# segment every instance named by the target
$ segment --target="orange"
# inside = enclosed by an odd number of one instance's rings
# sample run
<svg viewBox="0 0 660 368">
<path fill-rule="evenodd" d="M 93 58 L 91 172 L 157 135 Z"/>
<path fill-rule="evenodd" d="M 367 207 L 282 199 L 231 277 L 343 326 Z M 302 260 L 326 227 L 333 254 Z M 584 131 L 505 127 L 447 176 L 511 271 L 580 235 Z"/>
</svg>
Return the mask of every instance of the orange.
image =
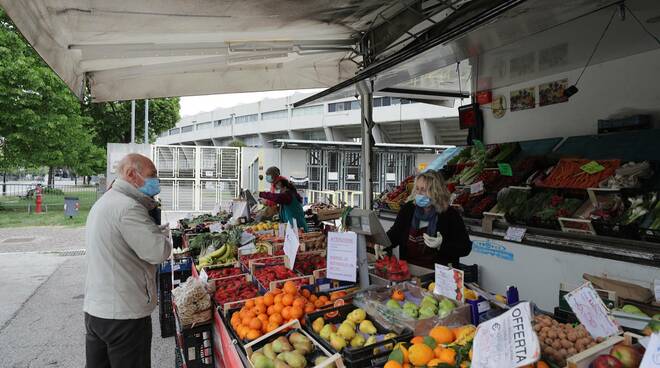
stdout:
<svg viewBox="0 0 660 368">
<path fill-rule="evenodd" d="M 318 297 L 316 295 L 312 294 L 309 298 L 309 301 L 313 303 L 317 300 L 318 300 Z"/>
<path fill-rule="evenodd" d="M 263 314 L 267 312 L 267 308 L 264 303 L 259 305 L 255 306 L 254 311 L 256 315 Z"/>
<path fill-rule="evenodd" d="M 311 292 L 307 289 L 303 289 L 301 292 L 301 293 L 305 298 L 309 298 L 311 296 Z"/>
<path fill-rule="evenodd" d="M 266 329 L 268 333 L 278 328 L 280 325 L 279 323 L 271 322 L 269 322 Z"/>
<path fill-rule="evenodd" d="M 424 366 L 430 361 L 434 358 L 434 353 L 432 349 L 427 345 L 423 343 L 419 343 L 411 346 L 408 350 L 410 363 L 414 366 Z"/>
<path fill-rule="evenodd" d="M 273 295 L 277 295 L 282 293 L 282 290 L 278 288 L 275 288 L 270 291 Z"/>
<path fill-rule="evenodd" d="M 307 314 L 314 312 L 316 309 L 313 303 L 307 303 L 304 308 L 304 312 Z"/>
<path fill-rule="evenodd" d="M 252 318 L 256 317 L 256 315 L 252 309 L 248 309 L 250 310 L 246 310 L 243 315 L 244 318 Z"/>
<path fill-rule="evenodd" d="M 276 313 L 275 309 L 275 305 L 272 305 L 267 308 L 267 313 L 269 316 L 274 314 L 275 313 Z"/>
<path fill-rule="evenodd" d="M 262 326 L 262 324 L 261 319 L 255 318 L 251 320 L 248 325 L 251 328 L 249 329 L 260 330 Z"/>
<path fill-rule="evenodd" d="M 269 317 L 268 315 L 264 313 L 257 316 L 257 317 L 262 323 L 262 325 L 268 322 L 269 321 Z"/>
<path fill-rule="evenodd" d="M 324 305 L 328 304 L 329 300 L 327 296 L 323 295 L 319 297 L 318 300 L 320 300 L 323 304 Z"/>
<path fill-rule="evenodd" d="M 339 291 L 331 294 L 330 299 L 332 301 L 336 301 L 334 300 L 339 299 L 344 297 L 348 294 L 344 291 Z"/>
<path fill-rule="evenodd" d="M 429 336 L 435 340 L 437 344 L 448 344 L 454 341 L 455 339 L 454 333 L 448 327 L 442 326 L 436 326 L 429 332 Z"/>
<path fill-rule="evenodd" d="M 261 296 L 257 297 L 256 297 L 254 301 L 255 305 L 263 305 L 264 303 L 264 298 Z"/>
<path fill-rule="evenodd" d="M 249 327 L 248 327 L 244 325 L 239 325 L 238 330 L 237 328 L 237 333 L 240 339 L 245 339 L 248 331 L 249 331 Z"/>
<path fill-rule="evenodd" d="M 298 297 L 300 298 L 296 298 L 293 303 L 293 306 L 302 308 L 306 304 L 306 300 L 304 298 Z"/>
<path fill-rule="evenodd" d="M 404 363 L 403 366 L 403 368 L 414 368 L 409 364 L 411 363 Z"/>
<path fill-rule="evenodd" d="M 269 322 L 277 323 L 278 325 L 282 323 L 283 321 L 282 315 L 280 314 L 272 314 L 268 319 Z"/>
<path fill-rule="evenodd" d="M 291 319 L 291 311 L 292 307 L 291 306 L 287 306 L 282 310 L 281 314 L 284 320 L 288 320 Z"/>
<path fill-rule="evenodd" d="M 282 302 L 283 294 L 279 294 L 274 297 L 274 303 L 276 304 L 280 304 Z"/>
<path fill-rule="evenodd" d="M 285 293 L 292 296 L 296 294 L 298 290 L 298 287 L 291 281 L 286 281 L 283 287 L 284 294 Z"/>
<path fill-rule="evenodd" d="M 403 356 L 403 361 L 404 363 L 408 363 L 409 361 L 409 355 L 408 350 L 405 345 L 404 343 L 397 343 L 394 348 L 394 350 L 398 349 L 399 350 L 402 352 Z"/>
<path fill-rule="evenodd" d="M 255 304 L 253 299 L 252 299 L 245 301 L 245 307 L 250 308 L 254 307 Z"/>
<path fill-rule="evenodd" d="M 250 322 L 251 321 L 256 318 L 252 317 L 244 317 L 243 319 L 242 317 L 241 323 L 242 325 L 249 326 Z"/>
<path fill-rule="evenodd" d="M 415 344 L 423 344 L 424 342 L 424 337 L 420 336 L 415 336 L 414 338 L 410 340 L 410 343 L 414 345 Z"/>
<path fill-rule="evenodd" d="M 320 308 L 324 306 L 325 305 L 321 300 L 317 300 L 314 302 L 314 306 L 317 308 Z"/>
<path fill-rule="evenodd" d="M 402 365 L 396 361 L 392 360 L 389 360 L 384 366 L 383 368 L 402 368 Z"/>
<path fill-rule="evenodd" d="M 403 291 L 399 289 L 395 289 L 392 293 L 392 299 L 399 301 L 401 301 L 405 300 L 405 295 Z"/>
<path fill-rule="evenodd" d="M 450 348 L 444 348 L 440 347 L 440 349 L 436 348 L 434 352 L 435 357 L 442 363 L 446 363 L 451 365 L 455 365 L 456 363 L 456 355 L 457 355 L 455 350 Z"/>
<path fill-rule="evenodd" d="M 249 330 L 246 335 L 246 339 L 251 340 L 253 340 L 258 338 L 262 335 L 261 334 L 260 330 L 254 329 L 249 329 Z"/>
<path fill-rule="evenodd" d="M 433 359 L 427 363 L 427 367 L 435 367 L 441 364 L 442 363 L 439 358 L 438 360 L 437 358 L 435 359 Z"/>
<path fill-rule="evenodd" d="M 282 304 L 286 305 L 284 306 L 289 306 L 293 305 L 294 299 L 293 295 L 289 294 L 285 294 L 283 298 L 282 299 Z"/>
<path fill-rule="evenodd" d="M 284 307 L 284 305 L 280 303 L 276 304 L 274 306 L 275 313 L 281 313 Z"/>
<path fill-rule="evenodd" d="M 264 304 L 267 306 L 272 306 L 274 303 L 274 297 L 272 293 L 266 293 L 263 298 Z"/>
<path fill-rule="evenodd" d="M 297 306 L 293 306 L 290 313 L 290 318 L 293 319 L 299 319 L 302 317 L 303 313 L 304 312 L 302 308 Z"/>
</svg>

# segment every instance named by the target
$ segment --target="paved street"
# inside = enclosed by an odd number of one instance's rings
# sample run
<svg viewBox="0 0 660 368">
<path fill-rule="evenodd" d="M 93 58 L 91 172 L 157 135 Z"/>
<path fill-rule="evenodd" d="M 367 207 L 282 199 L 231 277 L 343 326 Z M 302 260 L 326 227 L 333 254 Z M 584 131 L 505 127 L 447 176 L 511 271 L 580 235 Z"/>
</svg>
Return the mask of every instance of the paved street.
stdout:
<svg viewBox="0 0 660 368">
<path fill-rule="evenodd" d="M 29 367 L 84 367 L 84 329 L 82 309 L 85 268 L 85 258 L 79 250 L 84 249 L 84 228 L 66 228 L 51 227 L 41 228 L 0 229 L 0 268 L 4 277 L 0 288 L 0 367 L 24 368 Z M 161 339 L 157 309 L 153 314 L 152 367 L 174 367 L 174 338 Z"/>
</svg>

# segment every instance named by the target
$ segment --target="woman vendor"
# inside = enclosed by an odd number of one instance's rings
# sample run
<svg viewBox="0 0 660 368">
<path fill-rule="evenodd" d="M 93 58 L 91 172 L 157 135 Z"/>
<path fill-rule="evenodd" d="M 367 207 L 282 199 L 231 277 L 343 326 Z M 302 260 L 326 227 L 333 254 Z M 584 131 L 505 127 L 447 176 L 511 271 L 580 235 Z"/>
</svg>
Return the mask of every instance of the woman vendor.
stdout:
<svg viewBox="0 0 660 368">
<path fill-rule="evenodd" d="M 302 205 L 302 199 L 294 185 L 289 181 L 283 177 L 280 176 L 275 179 L 273 183 L 275 187 L 275 193 L 265 192 L 260 192 L 259 197 L 265 200 L 271 201 L 279 205 L 279 217 L 281 223 L 289 223 L 293 224 L 293 219 L 295 219 L 298 227 L 308 233 L 308 227 L 305 218 L 304 211 Z"/>
<path fill-rule="evenodd" d="M 418 175 L 415 180 L 414 187 L 408 202 L 401 207 L 394 224 L 387 234 L 392 244 L 387 250 L 391 252 L 392 248 L 399 246 L 399 258 L 411 264 L 430 269 L 435 269 L 434 263 L 458 267 L 460 257 L 466 256 L 470 253 L 472 246 L 461 216 L 455 209 L 449 206 L 450 195 L 443 179 L 439 173 L 432 171 L 428 171 Z"/>
</svg>

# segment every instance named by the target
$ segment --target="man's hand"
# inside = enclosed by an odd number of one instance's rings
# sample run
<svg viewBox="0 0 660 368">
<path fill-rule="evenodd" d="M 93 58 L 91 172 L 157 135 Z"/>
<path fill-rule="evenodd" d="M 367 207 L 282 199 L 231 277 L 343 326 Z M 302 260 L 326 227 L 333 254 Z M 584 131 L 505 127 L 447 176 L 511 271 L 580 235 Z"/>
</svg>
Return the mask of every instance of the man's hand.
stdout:
<svg viewBox="0 0 660 368">
<path fill-rule="evenodd" d="M 170 227 L 168 222 L 164 224 L 158 226 L 160 230 L 163 234 L 164 235 L 168 238 L 169 238 Z"/>
<path fill-rule="evenodd" d="M 437 249 L 442 244 L 443 238 L 440 232 L 437 232 L 437 236 L 433 237 L 425 233 L 423 234 L 424 242 L 426 246 L 433 249 Z"/>
</svg>

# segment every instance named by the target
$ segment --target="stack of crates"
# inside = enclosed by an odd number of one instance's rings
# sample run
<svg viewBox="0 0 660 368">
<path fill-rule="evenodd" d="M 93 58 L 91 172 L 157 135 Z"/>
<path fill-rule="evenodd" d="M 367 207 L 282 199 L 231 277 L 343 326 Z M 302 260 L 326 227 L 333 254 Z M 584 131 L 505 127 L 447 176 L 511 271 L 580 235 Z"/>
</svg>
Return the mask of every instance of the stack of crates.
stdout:
<svg viewBox="0 0 660 368">
<path fill-rule="evenodd" d="M 158 274 L 159 318 L 162 338 L 170 337 L 175 335 L 175 318 L 172 306 L 172 299 L 171 294 L 172 288 L 187 280 L 192 274 L 192 267 L 193 263 L 191 258 L 185 258 L 180 260 L 176 260 L 172 262 L 167 261 L 160 265 L 158 269 Z"/>
</svg>

